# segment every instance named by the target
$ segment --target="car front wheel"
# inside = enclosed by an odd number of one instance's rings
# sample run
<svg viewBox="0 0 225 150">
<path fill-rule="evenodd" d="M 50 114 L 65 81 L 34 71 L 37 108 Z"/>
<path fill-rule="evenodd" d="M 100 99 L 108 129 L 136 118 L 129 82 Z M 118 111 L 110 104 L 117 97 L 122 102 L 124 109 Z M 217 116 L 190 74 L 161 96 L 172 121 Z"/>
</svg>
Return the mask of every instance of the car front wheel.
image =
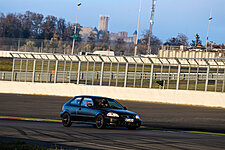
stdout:
<svg viewBox="0 0 225 150">
<path fill-rule="evenodd" d="M 64 127 L 70 127 L 72 124 L 70 115 L 68 113 L 64 113 L 62 117 L 62 123 Z"/>
<path fill-rule="evenodd" d="M 98 115 L 100 116 L 97 116 L 96 121 L 96 126 L 98 129 L 102 129 L 105 128 L 106 124 L 105 126 L 105 121 L 103 116 L 102 115 Z"/>
</svg>

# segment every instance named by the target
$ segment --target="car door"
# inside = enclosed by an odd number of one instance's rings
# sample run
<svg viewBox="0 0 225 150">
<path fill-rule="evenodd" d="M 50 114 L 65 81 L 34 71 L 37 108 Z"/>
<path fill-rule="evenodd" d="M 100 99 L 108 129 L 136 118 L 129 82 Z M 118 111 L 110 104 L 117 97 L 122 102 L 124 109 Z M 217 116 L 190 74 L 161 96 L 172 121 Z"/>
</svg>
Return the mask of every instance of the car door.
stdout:
<svg viewBox="0 0 225 150">
<path fill-rule="evenodd" d="M 80 107 L 77 112 L 77 116 L 79 117 L 81 121 L 90 122 L 94 122 L 95 120 L 95 113 L 96 115 L 94 104 L 93 99 L 89 97 L 84 97 L 81 102 Z M 91 104 L 92 106 L 93 107 L 89 107 L 88 104 Z"/>
<path fill-rule="evenodd" d="M 71 120 L 74 121 L 79 121 L 79 119 L 77 115 L 77 111 L 78 111 L 80 107 L 80 103 L 82 99 L 82 97 L 77 97 L 73 99 L 70 103 L 69 111 L 71 116 Z"/>
</svg>

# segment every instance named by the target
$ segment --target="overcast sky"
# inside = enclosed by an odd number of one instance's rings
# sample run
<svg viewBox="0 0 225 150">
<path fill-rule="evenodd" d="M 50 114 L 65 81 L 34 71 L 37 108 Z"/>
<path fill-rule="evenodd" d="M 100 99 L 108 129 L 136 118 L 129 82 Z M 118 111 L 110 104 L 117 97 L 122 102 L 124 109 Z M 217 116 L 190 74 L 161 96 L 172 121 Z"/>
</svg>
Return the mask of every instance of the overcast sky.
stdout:
<svg viewBox="0 0 225 150">
<path fill-rule="evenodd" d="M 178 33 L 183 33 L 187 35 L 190 41 L 193 40 L 196 33 L 200 35 L 203 44 L 205 44 L 208 25 L 208 20 L 211 8 L 212 10 L 212 15 L 213 19 L 210 26 L 209 40 L 218 43 L 225 43 L 225 0 L 157 0 L 153 29 L 153 33 L 164 42 L 169 38 L 177 36 Z M 79 13 L 78 22 L 83 26 L 98 27 L 99 15 L 106 15 L 110 16 L 109 27 L 109 32 L 114 32 L 127 31 L 131 36 L 137 27 L 138 14 L 139 4 L 140 0 L 79 0 L 82 3 Z M 70 22 L 75 22 L 76 14 L 76 6 L 77 0 L 0 0 L 0 12 L 5 14 L 10 13 L 23 13 L 29 10 L 33 12 L 41 13 L 45 15 L 53 15 L 59 18 L 64 18 Z M 140 34 L 142 34 L 144 30 L 149 29 L 149 23 L 151 10 L 152 0 L 142 0 L 142 4 L 140 28 Z"/>
</svg>

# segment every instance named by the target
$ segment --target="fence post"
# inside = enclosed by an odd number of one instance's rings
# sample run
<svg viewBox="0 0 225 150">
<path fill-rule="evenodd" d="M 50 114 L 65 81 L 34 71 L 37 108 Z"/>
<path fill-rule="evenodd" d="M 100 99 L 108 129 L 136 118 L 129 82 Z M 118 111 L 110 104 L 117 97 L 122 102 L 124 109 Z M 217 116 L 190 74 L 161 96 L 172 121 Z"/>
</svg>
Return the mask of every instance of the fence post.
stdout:
<svg viewBox="0 0 225 150">
<path fill-rule="evenodd" d="M 112 62 L 111 60 L 110 68 L 110 72 L 109 83 L 109 87 L 111 85 L 112 75 Z"/>
<path fill-rule="evenodd" d="M 33 68 L 32 81 L 33 82 L 35 82 L 35 78 L 36 70 L 36 59 L 34 59 Z"/>
<path fill-rule="evenodd" d="M 179 90 L 180 79 L 181 65 L 180 63 L 178 66 L 177 80 L 176 89 L 177 90 Z"/>
<path fill-rule="evenodd" d="M 81 61 L 80 60 L 78 66 L 77 79 L 77 84 L 79 84 L 80 76 L 81 65 Z"/>
<path fill-rule="evenodd" d="M 100 86 L 102 86 L 104 73 L 104 62 L 102 62 L 101 71 L 100 82 Z"/>
<path fill-rule="evenodd" d="M 96 62 L 94 61 L 93 67 L 92 80 L 92 85 L 94 85 L 95 72 L 95 66 Z"/>
<path fill-rule="evenodd" d="M 28 67 L 29 60 L 27 58 L 26 63 L 26 68 L 25 81 L 26 83 L 27 79 Z"/>
<path fill-rule="evenodd" d="M 69 79 L 69 83 L 71 83 L 72 68 L 73 62 L 71 58 L 70 66 Z"/>
<path fill-rule="evenodd" d="M 11 81 L 14 81 L 14 77 L 15 67 L 15 58 L 13 58 L 13 64 L 12 68 Z"/>
<path fill-rule="evenodd" d="M 208 91 L 208 84 L 209 78 L 210 66 L 208 65 L 207 69 L 206 80 L 205 87 L 205 91 Z"/>
<path fill-rule="evenodd" d="M 128 65 L 130 64 L 126 63 L 125 73 L 124 86 L 125 88 L 127 86 L 127 82 L 128 74 Z"/>
<path fill-rule="evenodd" d="M 23 60 L 21 58 L 20 63 L 20 68 L 19 79 L 19 83 L 21 80 L 21 78 L 22 74 L 21 76 L 22 72 L 22 66 Z"/>
<path fill-rule="evenodd" d="M 56 60 L 55 72 L 54 83 L 57 83 L 58 70 L 58 60 Z"/>
<path fill-rule="evenodd" d="M 143 83 L 144 75 L 144 70 L 145 66 L 143 62 L 142 70 L 141 79 L 141 89 L 143 87 Z"/>
<path fill-rule="evenodd" d="M 154 68 L 154 64 L 152 62 L 151 67 L 151 72 L 150 81 L 149 88 L 152 88 L 153 84 L 153 78 Z"/>
</svg>

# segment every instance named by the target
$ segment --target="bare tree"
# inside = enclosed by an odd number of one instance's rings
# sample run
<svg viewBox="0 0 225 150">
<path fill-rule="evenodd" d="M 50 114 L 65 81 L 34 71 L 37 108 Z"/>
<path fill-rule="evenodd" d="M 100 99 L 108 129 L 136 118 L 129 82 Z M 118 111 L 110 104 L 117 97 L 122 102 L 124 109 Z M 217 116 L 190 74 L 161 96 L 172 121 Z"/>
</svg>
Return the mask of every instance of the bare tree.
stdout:
<svg viewBox="0 0 225 150">
<path fill-rule="evenodd" d="M 188 46 L 188 38 L 185 34 L 181 33 L 180 33 L 176 36 L 178 37 L 173 37 L 168 39 L 164 44 L 164 45 L 175 46 L 179 46 L 183 45 L 184 46 Z"/>
<path fill-rule="evenodd" d="M 122 38 L 118 38 L 115 42 L 114 46 L 113 47 L 114 51 L 119 54 L 122 55 L 124 55 L 126 49 L 126 45 L 123 39 Z"/>
<path fill-rule="evenodd" d="M 138 54 L 147 54 L 147 47 L 149 36 L 149 30 L 145 30 L 143 34 L 142 34 L 144 38 L 140 39 L 140 43 L 138 45 L 138 52 L 139 50 Z M 151 40 L 151 44 L 152 54 L 158 54 L 158 50 L 160 47 L 162 43 L 160 39 L 157 37 L 153 35 L 152 34 Z"/>
</svg>

